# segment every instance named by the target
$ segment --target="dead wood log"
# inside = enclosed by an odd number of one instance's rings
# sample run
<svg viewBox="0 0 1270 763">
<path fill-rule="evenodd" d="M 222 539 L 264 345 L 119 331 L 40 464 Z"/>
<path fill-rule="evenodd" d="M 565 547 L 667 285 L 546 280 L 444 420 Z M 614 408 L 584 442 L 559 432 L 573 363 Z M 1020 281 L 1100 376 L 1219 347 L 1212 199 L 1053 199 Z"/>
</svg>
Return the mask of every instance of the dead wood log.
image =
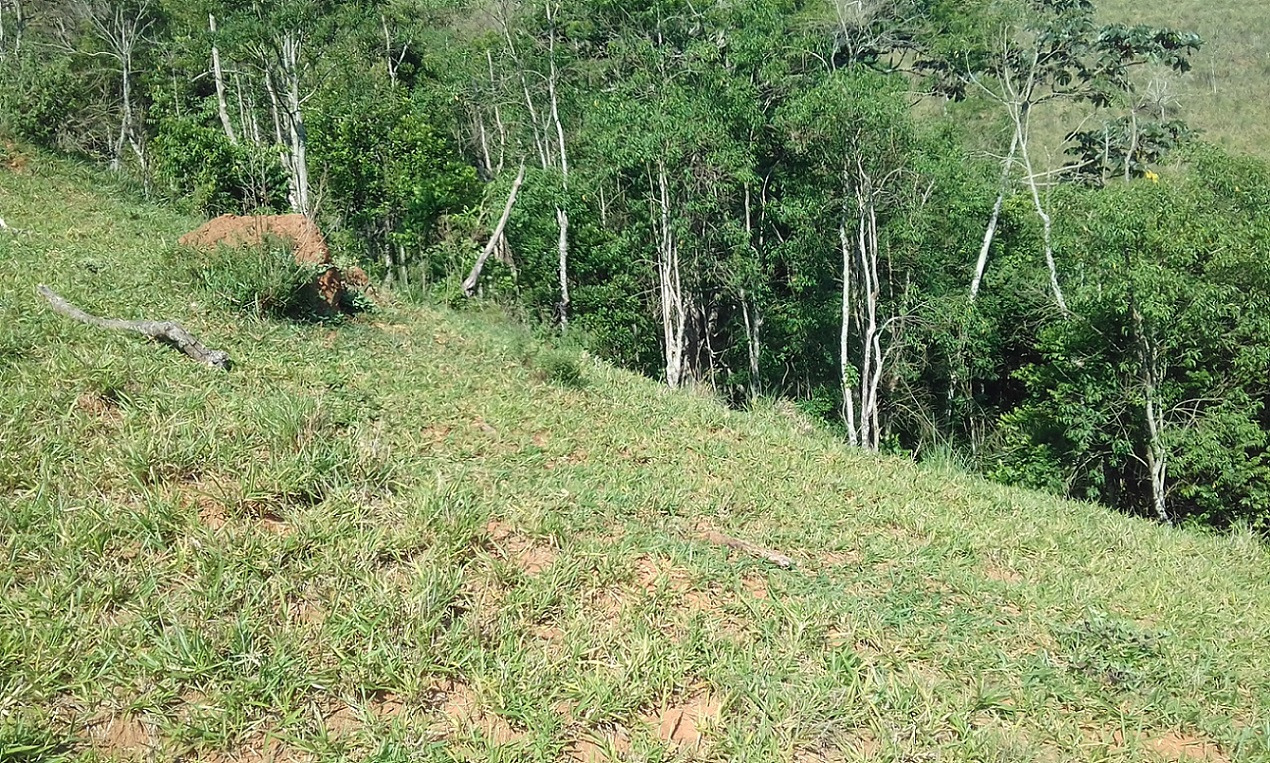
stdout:
<svg viewBox="0 0 1270 763">
<path fill-rule="evenodd" d="M 152 340 L 172 346 L 191 358 L 210 367 L 225 371 L 229 370 L 231 362 L 227 352 L 209 349 L 180 325 L 170 321 L 131 321 L 93 316 L 74 306 L 42 283 L 37 290 L 50 304 L 54 311 L 77 321 L 103 329 L 138 333 Z"/>
<path fill-rule="evenodd" d="M 794 565 L 793 559 L 776 551 L 764 548 L 743 540 L 729 536 L 713 530 L 703 530 L 700 537 L 707 542 L 743 552 L 767 561 L 784 569 L 791 569 Z"/>
</svg>

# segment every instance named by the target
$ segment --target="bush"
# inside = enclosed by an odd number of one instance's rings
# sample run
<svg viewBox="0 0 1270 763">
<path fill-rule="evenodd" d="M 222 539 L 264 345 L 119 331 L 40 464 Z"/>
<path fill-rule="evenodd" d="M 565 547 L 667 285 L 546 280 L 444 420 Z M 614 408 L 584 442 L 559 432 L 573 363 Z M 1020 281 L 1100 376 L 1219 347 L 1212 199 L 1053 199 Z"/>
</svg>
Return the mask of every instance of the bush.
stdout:
<svg viewBox="0 0 1270 763">
<path fill-rule="evenodd" d="M 319 299 L 313 287 L 314 281 L 328 266 L 297 264 L 290 248 L 276 241 L 265 246 L 233 248 L 223 246 L 200 256 L 189 268 L 194 283 L 230 307 L 262 317 L 314 320 L 325 318 L 330 309 Z"/>
<path fill-rule="evenodd" d="M 579 388 L 585 385 L 585 380 L 580 362 L 576 356 L 568 352 L 557 349 L 548 349 L 538 353 L 533 360 L 535 375 L 542 380 L 562 386 L 572 388 Z"/>
</svg>

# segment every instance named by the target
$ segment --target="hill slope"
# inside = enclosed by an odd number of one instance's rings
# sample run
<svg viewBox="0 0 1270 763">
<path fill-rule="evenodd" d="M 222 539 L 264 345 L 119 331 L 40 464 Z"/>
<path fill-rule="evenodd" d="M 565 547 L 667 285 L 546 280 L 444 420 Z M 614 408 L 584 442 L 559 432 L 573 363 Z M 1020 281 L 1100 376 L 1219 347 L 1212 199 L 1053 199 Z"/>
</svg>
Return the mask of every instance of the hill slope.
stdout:
<svg viewBox="0 0 1270 763">
<path fill-rule="evenodd" d="M 1197 0 L 1101 0 L 1099 8 L 1108 20 L 1172 27 L 1196 31 L 1204 38 L 1205 46 L 1195 58 L 1193 72 L 1179 80 L 1171 89 L 1189 123 L 1204 132 L 1204 138 L 1235 151 L 1270 158 L 1270 11 L 1264 3 Z"/>
<path fill-rule="evenodd" d="M 523 332 L 478 315 L 396 305 L 337 327 L 242 319 L 172 281 L 165 251 L 195 221 L 138 201 L 97 175 L 37 161 L 22 175 L 0 171 L 0 215 L 23 233 L 0 233 L 0 760 L 644 760 L 817 761 L 870 760 L 1270 760 L 1270 557 L 1254 540 L 1170 529 L 908 463 L 858 453 L 772 409 L 746 415 L 585 359 L 582 389 L 544 382 L 525 361 L 535 345 Z M 201 368 L 166 349 L 73 324 L 48 312 L 33 290 L 41 281 L 97 313 L 177 319 L 237 361 L 229 375 Z M 705 540 L 709 529 L 781 550 L 797 562 L 789 571 Z"/>
</svg>

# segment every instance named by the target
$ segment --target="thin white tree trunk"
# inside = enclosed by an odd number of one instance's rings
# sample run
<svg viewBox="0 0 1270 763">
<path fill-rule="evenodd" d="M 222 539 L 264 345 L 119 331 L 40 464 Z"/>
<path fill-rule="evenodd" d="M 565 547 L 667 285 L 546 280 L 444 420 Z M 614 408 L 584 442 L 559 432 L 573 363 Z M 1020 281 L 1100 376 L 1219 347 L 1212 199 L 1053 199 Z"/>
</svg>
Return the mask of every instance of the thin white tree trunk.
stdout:
<svg viewBox="0 0 1270 763">
<path fill-rule="evenodd" d="M 286 167 L 289 173 L 290 187 L 290 200 L 293 212 L 312 217 L 313 211 L 310 200 L 310 186 L 307 163 L 307 136 L 303 116 L 300 73 L 301 40 L 295 32 L 287 32 L 282 38 L 280 48 L 280 75 L 282 79 L 282 107 L 287 136 L 286 145 L 289 157 Z"/>
<path fill-rule="evenodd" d="M 1135 300 L 1131 295 L 1129 307 L 1139 351 L 1140 374 L 1145 404 L 1148 440 L 1145 459 L 1151 482 L 1153 508 L 1160 522 L 1170 523 L 1171 519 L 1167 505 L 1167 487 L 1168 453 L 1164 443 L 1165 425 L 1163 407 L 1159 398 L 1159 382 L 1163 374 L 1160 368 L 1159 350 L 1146 329 L 1144 318 Z"/>
<path fill-rule="evenodd" d="M 569 322 L 569 311 L 571 302 L 569 288 L 568 264 L 569 260 L 569 219 L 567 211 L 559 206 L 556 211 L 559 231 L 558 250 L 558 259 L 560 298 L 557 308 L 557 319 L 562 330 L 566 330 Z"/>
<path fill-rule="evenodd" d="M 487 60 L 491 87 L 492 107 L 499 138 L 499 154 L 497 167 L 490 167 L 492 174 L 501 173 L 504 167 L 507 141 L 507 131 L 501 115 L 501 110 L 499 104 L 499 97 L 491 51 L 487 51 Z"/>
<path fill-rule="evenodd" d="M 550 115 L 555 127 L 558 144 L 558 151 L 563 187 L 566 197 L 569 189 L 569 167 L 565 133 L 560 115 L 557 85 L 559 74 L 555 60 L 555 21 L 551 5 L 547 4 L 547 19 L 551 27 L 549 39 L 549 56 L 550 68 L 548 80 L 548 91 L 550 103 Z M 568 278 L 569 236 L 569 218 L 566 203 L 557 206 L 556 213 L 559 230 L 558 252 L 559 256 L 559 285 L 560 297 L 557 307 L 557 319 L 562 330 L 567 329 L 569 318 L 570 299 Z"/>
<path fill-rule="evenodd" d="M 660 239 L 658 265 L 667 385 L 672 388 L 678 388 L 683 384 L 685 337 L 687 318 L 683 294 L 677 247 L 672 233 L 669 191 L 665 165 L 658 162 L 658 181 L 660 216 Z"/>
<path fill-rule="evenodd" d="M 1057 305 L 1064 315 L 1070 313 L 1059 282 L 1052 241 L 1052 218 L 1045 209 L 1040 194 L 1037 179 L 1030 156 L 1029 139 L 1030 113 L 1026 105 L 1014 105 L 1010 110 L 1014 125 L 1028 185 L 1035 210 L 1043 225 L 1043 236 L 1044 256 L 1049 275 L 1051 288 Z"/>
<path fill-rule="evenodd" d="M 517 196 L 525 177 L 526 168 L 522 161 L 518 174 L 513 183 L 503 212 L 488 242 L 462 285 L 463 292 L 467 297 L 471 297 L 475 294 L 478 281 L 484 266 L 499 244 L 515 204 Z"/>
<path fill-rule="evenodd" d="M 213 14 L 209 14 L 209 30 L 212 42 L 211 48 L 214 82 L 217 96 L 218 112 L 225 134 L 230 143 L 236 145 L 238 141 L 230 119 L 223 73 L 218 45 L 216 40 L 217 36 L 216 18 Z"/>
<path fill-rule="evenodd" d="M 14 31 L 14 55 L 18 57 L 21 53 L 26 21 L 23 10 L 22 0 L 14 0 L 13 4 L 14 6 L 15 26 Z"/>
<path fill-rule="evenodd" d="M 845 220 L 839 226 L 839 240 L 842 259 L 842 282 L 839 359 L 843 401 L 843 415 L 850 444 L 854 446 L 860 445 L 856 406 L 857 388 L 852 378 L 854 369 L 850 356 L 851 326 L 855 310 L 852 301 L 853 261 L 853 248 L 848 237 Z"/>
<path fill-rule="evenodd" d="M 970 298 L 971 302 L 975 301 L 979 292 L 991 249 L 996 233 L 1012 166 L 1018 149 L 1019 133 L 1015 130 L 1012 137 L 1011 147 L 1003 164 L 998 195 L 995 202 L 985 234 L 975 269 L 970 291 Z"/>
</svg>

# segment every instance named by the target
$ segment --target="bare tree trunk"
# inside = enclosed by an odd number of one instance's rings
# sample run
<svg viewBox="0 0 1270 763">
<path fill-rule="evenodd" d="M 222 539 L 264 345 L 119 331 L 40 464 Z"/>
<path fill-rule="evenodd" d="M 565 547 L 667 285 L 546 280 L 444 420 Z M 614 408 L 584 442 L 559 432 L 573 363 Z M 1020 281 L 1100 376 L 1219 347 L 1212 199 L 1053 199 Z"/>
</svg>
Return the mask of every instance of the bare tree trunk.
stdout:
<svg viewBox="0 0 1270 763">
<path fill-rule="evenodd" d="M 264 81 L 267 93 L 270 99 L 270 106 L 275 136 L 275 144 L 280 147 L 284 145 L 279 100 L 270 68 L 266 66 L 264 70 Z M 289 158 L 284 155 L 283 159 L 284 165 L 289 164 Z M 288 177 L 291 171 L 288 166 Z"/>
<path fill-rule="evenodd" d="M 495 72 L 491 52 L 487 51 L 487 58 L 491 87 L 493 113 L 499 138 L 499 154 L 497 167 L 490 167 L 493 174 L 501 173 L 505 165 L 507 134 L 506 128 L 502 118 L 499 103 L 498 89 L 496 85 Z"/>
<path fill-rule="evenodd" d="M 1030 156 L 1029 142 L 1030 110 L 1026 104 L 1014 104 L 1010 110 L 1014 125 L 1028 185 L 1035 210 L 1043 225 L 1043 237 L 1044 255 L 1049 275 L 1051 287 L 1056 303 L 1064 315 L 1070 313 L 1059 282 L 1052 241 L 1052 219 L 1045 209 L 1040 194 L 1037 179 Z"/>
<path fill-rule="evenodd" d="M 850 341 L 853 310 L 852 293 L 853 250 L 848 237 L 844 220 L 839 226 L 839 240 L 842 259 L 842 280 L 839 359 L 842 388 L 844 422 L 847 428 L 849 441 L 852 446 L 860 446 L 859 428 L 856 416 L 856 387 L 852 378 L 854 369 L 850 357 Z"/>
<path fill-rule="evenodd" d="M 739 292 L 739 297 L 746 334 L 748 363 L 750 380 L 748 392 L 751 399 L 756 398 L 760 393 L 761 353 L 761 339 L 762 315 L 756 299 L 751 307 L 750 303 L 751 299 L 743 287 Z M 747 239 L 757 258 L 757 252 L 754 248 L 754 229 L 750 188 L 748 182 L 744 189 L 744 204 Z"/>
<path fill-rule="evenodd" d="M 658 162 L 658 181 L 660 221 L 660 237 L 658 267 L 666 374 L 667 385 L 672 388 L 678 388 L 683 384 L 686 328 L 688 317 L 683 293 L 678 250 L 672 233 L 670 200 L 665 164 Z"/>
<path fill-rule="evenodd" d="M 314 213 L 310 203 L 310 187 L 307 163 L 307 135 L 303 118 L 300 73 L 301 40 L 295 32 L 287 32 L 281 42 L 281 73 L 283 80 L 284 113 L 288 131 L 292 193 L 291 202 L 295 212 L 309 217 Z"/>
<path fill-rule="evenodd" d="M 995 202 L 985 234 L 977 262 L 970 290 L 970 301 L 974 302 L 977 297 L 986 267 L 990 251 L 998 226 L 1010 173 L 1018 147 L 1019 139 L 1018 131 L 1013 131 L 1011 146 L 1003 165 L 998 196 Z"/>
<path fill-rule="evenodd" d="M 1129 307 L 1139 353 L 1140 374 L 1145 404 L 1148 440 L 1145 459 L 1151 482 L 1153 507 L 1160 522 L 1171 523 L 1167 505 L 1167 483 L 1168 453 L 1163 440 L 1165 427 L 1164 410 L 1159 397 L 1159 382 L 1163 375 L 1160 365 L 1158 348 L 1147 331 L 1144 318 L 1135 300 L 1131 295 Z"/>
<path fill-rule="evenodd" d="M 492 180 L 495 174 L 489 145 L 484 116 L 479 107 L 475 111 L 475 117 L 478 142 L 482 152 L 482 156 L 484 163 L 484 170 L 481 178 L 487 181 Z"/>
<path fill-rule="evenodd" d="M 218 45 L 216 40 L 217 34 L 216 20 L 214 14 L 209 14 L 209 30 L 212 42 L 211 51 L 214 81 L 217 95 L 218 111 L 221 122 L 226 135 L 231 144 L 237 144 L 238 140 L 232 125 L 229 114 L 223 73 Z"/>
<path fill-rule="evenodd" d="M 20 56 L 22 48 L 24 34 L 26 26 L 26 20 L 23 9 L 22 0 L 13 0 L 15 20 L 14 37 L 14 51 L 15 57 Z"/>
<path fill-rule="evenodd" d="M 385 15 L 381 14 L 381 23 L 385 41 L 385 59 L 391 83 L 394 87 L 399 84 L 398 75 L 398 70 L 408 51 L 408 45 L 403 44 L 401 52 L 394 61 L 394 53 L 391 35 Z"/>
<path fill-rule="evenodd" d="M 550 69 L 547 83 L 550 103 L 550 115 L 555 127 L 558 144 L 560 166 L 564 191 L 567 196 L 569 184 L 569 168 L 565 134 L 560 116 L 557 83 L 559 75 L 555 60 L 555 20 L 552 7 L 549 3 L 546 9 L 548 22 L 551 27 L 549 39 L 549 55 Z M 559 283 L 560 297 L 557 307 L 557 319 L 562 330 L 568 326 L 570 301 L 568 280 L 569 230 L 569 220 L 566 204 L 557 205 L 556 215 L 559 229 Z"/>
<path fill-rule="evenodd" d="M 563 208 L 556 209 L 559 232 L 558 250 L 559 260 L 559 279 L 560 297 L 556 310 L 556 316 L 562 331 L 567 329 L 569 321 L 569 310 L 571 301 L 569 291 L 568 265 L 569 255 L 569 219 L 567 211 Z"/>
<path fill-rule="evenodd" d="M 513 183 L 503 212 L 490 238 L 481 254 L 478 258 L 467 278 L 463 282 L 462 286 L 465 296 L 472 297 L 475 293 L 477 284 L 483 267 L 498 245 L 514 207 L 518 193 L 524 180 L 526 168 L 522 161 L 517 177 Z"/>
<path fill-rule="evenodd" d="M 384 283 L 385 287 L 390 287 L 393 285 L 397 269 L 394 260 L 392 245 L 389 241 L 384 241 L 383 246 L 383 261 L 385 269 L 385 274 Z"/>
</svg>

